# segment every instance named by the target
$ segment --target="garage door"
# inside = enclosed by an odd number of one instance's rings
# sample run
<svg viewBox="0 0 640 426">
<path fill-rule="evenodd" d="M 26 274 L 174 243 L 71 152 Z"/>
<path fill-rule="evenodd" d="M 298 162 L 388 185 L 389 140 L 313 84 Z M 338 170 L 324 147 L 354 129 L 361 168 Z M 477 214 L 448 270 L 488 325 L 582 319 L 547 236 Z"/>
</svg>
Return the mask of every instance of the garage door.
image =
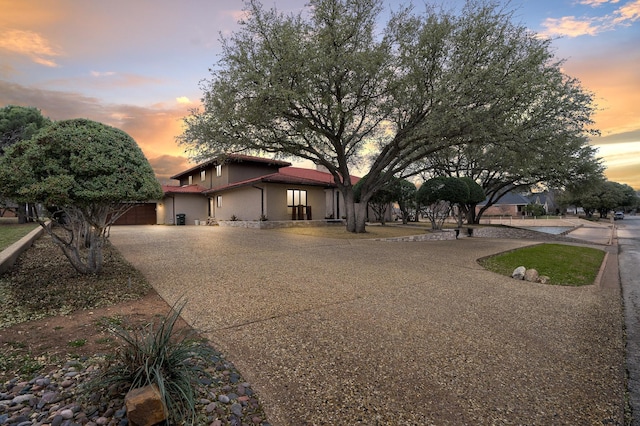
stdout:
<svg viewBox="0 0 640 426">
<path fill-rule="evenodd" d="M 157 223 L 156 218 L 156 203 L 150 203 L 148 204 L 143 204 L 137 205 L 129 210 L 114 223 L 116 225 L 152 225 Z"/>
</svg>

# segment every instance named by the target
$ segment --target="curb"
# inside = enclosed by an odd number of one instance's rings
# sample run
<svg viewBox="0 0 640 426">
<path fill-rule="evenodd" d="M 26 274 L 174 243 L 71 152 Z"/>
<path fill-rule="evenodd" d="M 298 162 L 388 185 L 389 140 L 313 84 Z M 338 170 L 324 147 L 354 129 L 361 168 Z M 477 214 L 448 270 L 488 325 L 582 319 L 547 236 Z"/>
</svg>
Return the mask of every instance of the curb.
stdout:
<svg viewBox="0 0 640 426">
<path fill-rule="evenodd" d="M 599 287 L 601 286 L 602 278 L 604 274 L 605 269 L 608 263 L 609 253 L 610 252 L 605 252 L 605 255 L 602 262 L 597 275 L 594 282 L 595 286 Z"/>
<path fill-rule="evenodd" d="M 38 227 L 22 238 L 5 249 L 0 252 L 0 276 L 12 267 L 20 254 L 21 254 L 31 246 L 35 240 L 37 240 L 45 230 L 39 225 Z"/>
</svg>

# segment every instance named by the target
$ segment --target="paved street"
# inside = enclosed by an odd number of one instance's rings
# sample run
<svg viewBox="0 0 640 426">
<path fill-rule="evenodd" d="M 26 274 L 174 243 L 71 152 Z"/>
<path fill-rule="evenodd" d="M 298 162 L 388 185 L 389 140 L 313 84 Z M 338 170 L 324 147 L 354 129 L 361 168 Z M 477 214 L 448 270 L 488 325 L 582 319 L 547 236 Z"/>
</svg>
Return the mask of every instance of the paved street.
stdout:
<svg viewBox="0 0 640 426">
<path fill-rule="evenodd" d="M 330 424 L 597 424 L 623 422 L 624 358 L 622 311 L 618 286 L 562 287 L 520 282 L 484 270 L 475 259 L 536 242 L 477 238 L 444 241 L 400 242 L 314 238 L 274 231 L 215 227 L 113 227 L 111 239 L 128 260 L 141 270 L 168 304 L 183 296 L 189 300 L 183 317 L 200 330 L 233 362 L 258 391 L 270 421 L 275 425 Z"/>
<path fill-rule="evenodd" d="M 618 231 L 620 277 L 622 282 L 627 340 L 627 365 L 629 377 L 629 398 L 634 417 L 633 422 L 634 426 L 640 425 L 640 216 L 626 216 L 624 220 L 617 221 Z"/>
</svg>

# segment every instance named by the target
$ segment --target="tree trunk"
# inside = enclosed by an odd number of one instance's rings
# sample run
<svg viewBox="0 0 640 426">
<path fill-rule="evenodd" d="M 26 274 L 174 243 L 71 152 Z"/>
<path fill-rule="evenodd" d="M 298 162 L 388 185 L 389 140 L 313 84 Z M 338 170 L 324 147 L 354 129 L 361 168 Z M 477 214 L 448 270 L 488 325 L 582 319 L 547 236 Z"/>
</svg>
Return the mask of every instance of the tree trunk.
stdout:
<svg viewBox="0 0 640 426">
<path fill-rule="evenodd" d="M 354 195 L 352 186 L 342 186 L 340 189 L 343 195 L 345 203 L 346 222 L 346 228 L 348 232 L 359 233 L 365 233 L 366 217 L 367 210 L 366 207 L 370 196 L 366 198 L 361 198 L 360 203 L 355 203 Z M 363 197 L 364 193 L 360 195 Z"/>
<path fill-rule="evenodd" d="M 352 188 L 342 188 L 342 191 L 345 203 L 346 224 L 346 228 L 348 232 L 356 232 L 356 216 L 354 198 Z"/>
<path fill-rule="evenodd" d="M 18 218 L 18 222 L 19 224 L 23 224 L 27 223 L 27 212 L 28 204 L 20 203 L 19 203 L 17 208 L 16 211 Z"/>
<path fill-rule="evenodd" d="M 66 257 L 77 272 L 84 275 L 101 274 L 103 267 L 103 254 L 102 250 L 106 218 L 108 214 L 108 207 L 94 213 L 93 221 L 96 225 L 91 225 L 85 217 L 92 212 L 84 212 L 77 208 L 66 208 L 64 212 L 65 224 L 59 224 L 59 229 L 56 233 L 52 226 L 45 226 L 43 222 L 39 222 L 50 235 L 52 239 L 61 249 Z"/>
<path fill-rule="evenodd" d="M 467 213 L 466 211 L 467 219 L 467 223 L 470 224 L 477 224 L 476 221 L 476 215 L 475 213 L 477 204 L 471 204 L 466 206 L 467 208 Z"/>
<path fill-rule="evenodd" d="M 368 202 L 362 202 L 365 200 L 361 200 L 361 202 L 357 204 L 356 209 L 356 228 L 355 233 L 365 233 L 366 231 L 367 203 Z"/>
<path fill-rule="evenodd" d="M 479 224 L 482 216 L 487 209 L 487 208 L 491 206 L 493 204 L 487 204 L 480 209 L 477 215 L 476 214 L 473 223 L 475 224 Z M 475 212 L 475 209 L 474 210 Z"/>
</svg>

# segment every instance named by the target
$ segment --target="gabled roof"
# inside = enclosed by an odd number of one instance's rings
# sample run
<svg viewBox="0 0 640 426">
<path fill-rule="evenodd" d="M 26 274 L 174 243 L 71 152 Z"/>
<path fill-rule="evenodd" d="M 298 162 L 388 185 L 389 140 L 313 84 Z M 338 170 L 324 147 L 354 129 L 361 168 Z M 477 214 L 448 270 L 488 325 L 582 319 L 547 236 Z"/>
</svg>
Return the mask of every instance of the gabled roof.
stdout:
<svg viewBox="0 0 640 426">
<path fill-rule="evenodd" d="M 193 193 L 200 194 L 207 189 L 199 185 L 186 185 L 182 186 L 172 185 L 162 185 L 162 189 L 165 195 L 170 194 L 183 193 L 187 193 L 191 194 Z"/>
<path fill-rule="evenodd" d="M 522 195 L 513 192 L 509 192 L 504 195 L 494 202 L 494 205 L 528 205 L 530 202 L 528 198 Z M 477 205 L 481 206 L 488 204 L 488 198 L 482 202 Z"/>
<path fill-rule="evenodd" d="M 253 185 L 259 183 L 277 183 L 295 185 L 316 186 L 325 187 L 335 187 L 335 183 L 330 182 L 326 179 L 319 180 L 315 179 L 311 179 L 299 176 L 290 175 L 280 172 L 278 173 L 274 173 L 237 182 L 230 183 L 230 184 L 210 189 L 203 192 L 206 195 L 243 186 Z"/>
<path fill-rule="evenodd" d="M 317 181 L 324 182 L 331 185 L 335 185 L 334 177 L 330 173 L 312 169 L 301 168 L 295 167 L 286 167 L 279 170 L 280 174 L 308 179 Z M 356 183 L 362 178 L 355 176 L 351 175 L 351 179 L 352 185 Z"/>
<path fill-rule="evenodd" d="M 198 171 L 211 166 L 233 162 L 241 163 L 242 162 L 266 164 L 277 167 L 278 168 L 290 166 L 291 163 L 284 161 L 278 160 L 239 154 L 230 154 L 223 157 L 217 157 L 197 165 L 170 177 L 172 179 L 180 179 L 180 177 L 190 174 L 194 171 Z"/>
</svg>

